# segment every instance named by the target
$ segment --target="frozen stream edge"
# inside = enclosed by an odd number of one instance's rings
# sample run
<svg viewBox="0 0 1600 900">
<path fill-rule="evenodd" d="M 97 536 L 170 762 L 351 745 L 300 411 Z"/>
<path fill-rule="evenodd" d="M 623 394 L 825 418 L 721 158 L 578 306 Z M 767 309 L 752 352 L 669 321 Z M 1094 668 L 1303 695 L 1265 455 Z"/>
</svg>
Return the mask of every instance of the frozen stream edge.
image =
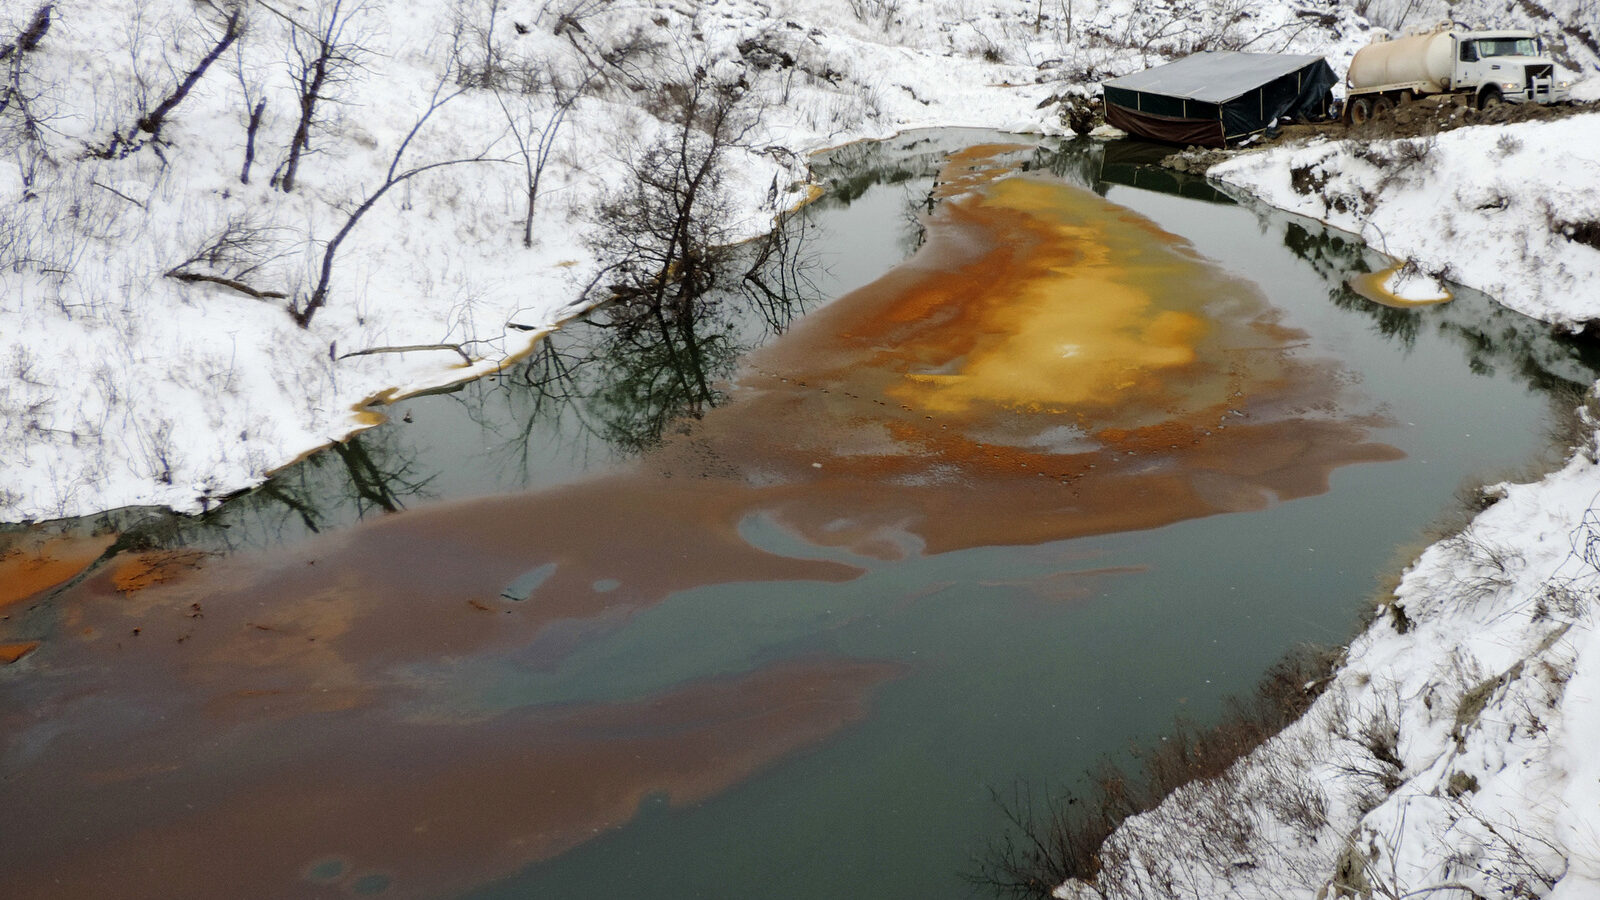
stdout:
<svg viewBox="0 0 1600 900">
<path fill-rule="evenodd" d="M 1211 782 L 1186 784 L 1154 810 L 1127 820 L 1102 849 L 1108 867 L 1096 886 L 1072 882 L 1056 891 L 1063 898 L 1196 896 L 1245 898 L 1450 895 L 1584 897 L 1600 896 L 1600 639 L 1595 624 L 1600 558 L 1600 477 L 1593 419 L 1584 412 L 1584 440 L 1563 467 L 1533 484 L 1496 484 L 1483 489 L 1488 506 L 1460 534 L 1435 543 L 1410 565 L 1390 602 L 1352 643 L 1330 686 L 1304 717 Z M 1600 171 L 1600 115 L 1589 114 L 1554 123 L 1466 129 L 1441 136 L 1426 165 L 1394 175 L 1340 141 L 1240 155 L 1208 173 L 1276 206 L 1367 235 L 1389 251 L 1493 293 L 1505 306 L 1571 329 L 1599 312 L 1600 252 L 1568 239 L 1548 224 L 1551 209 L 1572 220 L 1600 219 L 1592 181 Z M 1319 175 L 1320 191 L 1301 193 L 1289 185 L 1291 167 L 1305 167 Z M 1365 193 L 1376 199 L 1361 218 L 1339 209 L 1332 199 Z M 1506 154 L 1530 152 L 1528 165 L 1496 165 Z M 1483 191 L 1505 191 L 1506 206 L 1481 204 Z"/>
</svg>

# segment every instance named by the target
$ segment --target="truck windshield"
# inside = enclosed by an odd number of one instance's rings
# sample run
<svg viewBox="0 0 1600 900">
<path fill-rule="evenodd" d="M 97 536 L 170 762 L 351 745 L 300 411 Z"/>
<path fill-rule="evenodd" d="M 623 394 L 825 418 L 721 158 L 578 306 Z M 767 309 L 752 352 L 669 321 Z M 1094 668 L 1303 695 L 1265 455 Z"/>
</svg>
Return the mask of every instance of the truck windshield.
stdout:
<svg viewBox="0 0 1600 900">
<path fill-rule="evenodd" d="M 1538 50 L 1536 42 L 1533 38 L 1499 38 L 1478 40 L 1478 54 L 1479 58 L 1492 57 L 1517 56 L 1538 56 Z"/>
</svg>

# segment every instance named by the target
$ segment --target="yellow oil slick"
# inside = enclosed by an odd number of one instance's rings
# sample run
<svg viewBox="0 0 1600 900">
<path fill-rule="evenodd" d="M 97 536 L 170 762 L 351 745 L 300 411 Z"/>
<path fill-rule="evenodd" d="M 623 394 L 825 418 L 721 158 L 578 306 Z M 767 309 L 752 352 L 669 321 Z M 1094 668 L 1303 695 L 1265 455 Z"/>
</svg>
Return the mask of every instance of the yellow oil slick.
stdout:
<svg viewBox="0 0 1600 900">
<path fill-rule="evenodd" d="M 1436 305 L 1450 301 L 1454 298 L 1447 290 L 1443 296 L 1416 300 L 1399 297 L 1388 290 L 1387 285 L 1391 277 L 1400 271 L 1403 263 L 1397 263 L 1382 270 L 1353 277 L 1348 282 L 1351 288 L 1365 298 L 1382 305 L 1397 308 L 1412 308 Z"/>
<path fill-rule="evenodd" d="M 1074 207 L 1083 205 L 1080 193 L 1044 182 L 1011 178 L 992 187 L 980 205 L 988 214 L 1024 215 L 1032 245 L 1025 267 L 998 274 L 986 284 L 958 283 L 964 297 L 950 291 L 938 301 L 966 305 L 972 344 L 951 373 L 908 373 L 905 384 L 892 392 L 900 401 L 938 413 L 960 413 L 986 404 L 1024 412 L 1076 413 L 1125 405 L 1131 394 L 1153 395 L 1195 363 L 1198 345 L 1211 329 L 1195 311 L 1172 306 L 1170 293 L 1164 294 L 1123 265 L 1117 244 L 1128 238 L 1108 228 L 1074 224 Z"/>
<path fill-rule="evenodd" d="M 950 231 L 969 241 L 975 235 L 1000 235 L 986 253 L 905 287 L 882 314 L 880 323 L 898 330 L 874 336 L 880 364 L 888 363 L 902 374 L 883 389 L 895 404 L 937 417 L 990 418 L 997 414 L 1047 415 L 1088 429 L 1149 427 L 1179 414 L 1226 407 L 1248 363 L 1251 381 L 1272 382 L 1279 377 L 1288 336 L 1273 326 L 1267 306 L 1252 286 L 1231 278 L 1143 218 L 1120 212 L 1092 193 L 1048 179 L 1017 176 L 996 179 L 977 178 L 942 210 Z M 960 184 L 976 162 L 966 160 L 946 184 Z M 1247 348 L 1264 348 L 1269 352 L 1250 356 Z"/>
</svg>

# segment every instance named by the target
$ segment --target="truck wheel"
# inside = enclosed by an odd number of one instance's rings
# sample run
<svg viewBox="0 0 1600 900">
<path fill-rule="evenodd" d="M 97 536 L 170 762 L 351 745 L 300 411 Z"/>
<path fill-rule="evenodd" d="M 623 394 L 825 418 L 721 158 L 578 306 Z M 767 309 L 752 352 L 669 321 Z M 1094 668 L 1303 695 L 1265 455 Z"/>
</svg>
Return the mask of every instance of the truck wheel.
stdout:
<svg viewBox="0 0 1600 900">
<path fill-rule="evenodd" d="M 1500 105 L 1502 101 L 1502 96 L 1500 90 L 1492 87 L 1486 89 L 1480 93 L 1478 100 L 1478 106 L 1479 110 L 1487 110 Z"/>
<path fill-rule="evenodd" d="M 1388 118 L 1392 116 L 1395 105 L 1393 100 L 1387 96 L 1381 96 L 1374 101 L 1372 111 L 1372 118 L 1377 119 Z"/>
<path fill-rule="evenodd" d="M 1372 118 L 1373 110 L 1372 101 L 1366 96 L 1351 99 L 1349 106 L 1349 119 L 1351 124 L 1355 126 L 1365 125 Z"/>
</svg>

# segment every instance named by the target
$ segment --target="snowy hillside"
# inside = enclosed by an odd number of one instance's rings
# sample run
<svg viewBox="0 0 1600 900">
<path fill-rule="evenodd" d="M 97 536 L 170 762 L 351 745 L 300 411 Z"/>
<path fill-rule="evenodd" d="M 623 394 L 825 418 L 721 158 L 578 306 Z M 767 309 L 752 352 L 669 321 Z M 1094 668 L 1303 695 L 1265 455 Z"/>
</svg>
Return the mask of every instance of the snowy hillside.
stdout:
<svg viewBox="0 0 1600 900">
<path fill-rule="evenodd" d="M 1101 852 L 1106 865 L 1095 887 L 1070 883 L 1057 896 L 1076 898 L 1232 897 L 1236 898 L 1449 896 L 1583 898 L 1600 896 L 1600 738 L 1600 642 L 1594 598 L 1600 583 L 1600 523 L 1593 509 L 1600 478 L 1593 456 L 1584 454 L 1539 484 L 1490 488 L 1490 507 L 1463 533 L 1433 546 L 1415 563 L 1369 630 L 1353 643 L 1333 683 L 1304 717 L 1218 779 L 1185 786 L 1154 811 L 1126 821 Z"/>
</svg>

